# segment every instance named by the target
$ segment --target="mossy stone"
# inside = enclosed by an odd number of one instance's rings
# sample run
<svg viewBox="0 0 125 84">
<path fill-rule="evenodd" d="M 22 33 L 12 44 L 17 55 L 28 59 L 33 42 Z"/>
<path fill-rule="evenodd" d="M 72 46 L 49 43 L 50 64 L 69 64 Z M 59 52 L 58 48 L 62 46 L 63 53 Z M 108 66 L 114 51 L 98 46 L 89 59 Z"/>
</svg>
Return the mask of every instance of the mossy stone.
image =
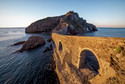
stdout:
<svg viewBox="0 0 125 84">
<path fill-rule="evenodd" d="M 124 48 L 120 46 L 119 46 L 115 48 L 115 52 L 118 53 L 120 53 Z"/>
</svg>

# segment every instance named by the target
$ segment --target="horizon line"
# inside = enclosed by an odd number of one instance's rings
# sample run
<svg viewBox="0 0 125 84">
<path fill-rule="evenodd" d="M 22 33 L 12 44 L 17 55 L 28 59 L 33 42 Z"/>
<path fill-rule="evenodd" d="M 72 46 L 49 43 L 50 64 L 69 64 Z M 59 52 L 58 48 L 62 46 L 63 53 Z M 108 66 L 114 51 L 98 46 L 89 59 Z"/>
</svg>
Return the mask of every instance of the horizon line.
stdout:
<svg viewBox="0 0 125 84">
<path fill-rule="evenodd" d="M 101 27 L 96 27 L 99 28 L 125 28 L 125 27 L 103 27 L 99 26 Z M 27 28 L 25 27 L 0 27 L 1 28 Z"/>
</svg>

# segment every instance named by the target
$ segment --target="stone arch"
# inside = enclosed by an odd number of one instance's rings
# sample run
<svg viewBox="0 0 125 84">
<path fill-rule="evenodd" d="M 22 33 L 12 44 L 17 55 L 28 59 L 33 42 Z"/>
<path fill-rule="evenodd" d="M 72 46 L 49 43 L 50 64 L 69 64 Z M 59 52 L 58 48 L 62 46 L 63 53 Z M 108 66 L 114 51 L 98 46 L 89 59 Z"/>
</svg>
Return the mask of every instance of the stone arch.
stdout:
<svg viewBox="0 0 125 84">
<path fill-rule="evenodd" d="M 86 66 L 84 65 L 89 64 L 92 69 L 96 72 L 99 73 L 98 70 L 100 69 L 99 62 L 97 58 L 93 53 L 93 52 L 88 49 L 85 49 L 81 51 L 80 54 L 79 68 L 80 69 L 86 68 L 84 67 Z"/>
</svg>

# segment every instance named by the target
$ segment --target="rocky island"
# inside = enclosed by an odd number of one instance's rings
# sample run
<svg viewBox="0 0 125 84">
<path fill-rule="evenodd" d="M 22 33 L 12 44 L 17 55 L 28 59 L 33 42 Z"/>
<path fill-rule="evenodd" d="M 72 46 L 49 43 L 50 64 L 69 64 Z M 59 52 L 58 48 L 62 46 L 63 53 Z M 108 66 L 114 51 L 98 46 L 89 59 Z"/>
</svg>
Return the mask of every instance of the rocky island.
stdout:
<svg viewBox="0 0 125 84">
<path fill-rule="evenodd" d="M 77 13 L 73 11 L 70 11 L 64 15 L 53 17 L 48 17 L 37 21 L 28 26 L 25 30 L 26 33 L 51 33 L 52 37 L 47 40 L 52 43 L 53 53 L 54 60 L 53 65 L 58 77 L 60 82 L 60 84 L 124 84 L 125 82 L 125 66 L 124 68 L 125 60 L 125 38 L 121 38 L 103 37 L 93 37 L 77 36 L 77 35 L 91 31 L 96 31 L 98 30 L 95 25 L 88 23 L 83 19 L 79 17 L 78 13 Z M 47 47 L 43 53 L 47 52 L 51 50 Z"/>
<path fill-rule="evenodd" d="M 51 32 L 56 32 L 66 35 L 74 35 L 87 32 L 88 31 L 97 31 L 97 29 L 95 25 L 88 23 L 84 19 L 79 17 L 78 13 L 75 13 L 74 11 L 70 11 L 64 15 L 60 16 L 52 17 L 48 17 L 37 21 L 28 26 L 25 30 L 26 33 L 37 33 L 46 32 L 53 33 Z"/>
</svg>

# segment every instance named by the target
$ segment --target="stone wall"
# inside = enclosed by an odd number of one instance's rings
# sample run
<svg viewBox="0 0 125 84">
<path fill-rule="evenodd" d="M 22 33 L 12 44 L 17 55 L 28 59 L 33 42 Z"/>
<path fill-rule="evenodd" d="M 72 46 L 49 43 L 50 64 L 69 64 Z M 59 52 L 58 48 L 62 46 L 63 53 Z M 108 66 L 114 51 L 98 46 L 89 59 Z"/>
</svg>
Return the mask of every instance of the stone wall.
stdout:
<svg viewBox="0 0 125 84">
<path fill-rule="evenodd" d="M 62 35 L 54 33 L 52 33 L 54 52 L 54 57 L 56 64 L 56 71 L 59 78 L 61 84 L 86 84 L 90 83 L 94 84 L 111 83 L 125 83 L 125 66 L 124 68 L 125 60 L 125 38 L 121 38 L 103 37 L 96 37 L 78 36 L 74 36 Z M 88 59 L 88 61 L 84 60 L 88 57 L 86 56 L 90 57 Z M 94 66 L 94 61 L 98 63 L 95 63 L 96 66 Z M 95 69 L 93 68 L 95 67 Z M 117 75 L 117 79 L 116 77 Z M 92 58 L 94 59 L 91 59 Z M 90 62 L 92 63 L 89 63 Z M 83 68 L 80 68 L 81 67 Z M 119 74 L 121 75 L 118 75 Z"/>
</svg>

